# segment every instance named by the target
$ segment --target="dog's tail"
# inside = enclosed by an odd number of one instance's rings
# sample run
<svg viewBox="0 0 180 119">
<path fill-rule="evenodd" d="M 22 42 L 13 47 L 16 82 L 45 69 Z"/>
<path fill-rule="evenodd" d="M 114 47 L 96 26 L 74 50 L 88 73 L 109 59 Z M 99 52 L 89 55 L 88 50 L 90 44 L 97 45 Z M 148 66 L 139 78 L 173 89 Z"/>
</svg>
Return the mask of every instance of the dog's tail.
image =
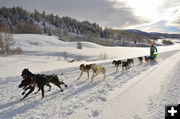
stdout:
<svg viewBox="0 0 180 119">
<path fill-rule="evenodd" d="M 65 85 L 65 87 L 67 87 L 67 83 L 66 85 L 62 79 L 61 81 L 58 75 L 55 75 L 55 77 L 57 80 L 58 83 L 59 81 L 59 85 Z"/>
</svg>

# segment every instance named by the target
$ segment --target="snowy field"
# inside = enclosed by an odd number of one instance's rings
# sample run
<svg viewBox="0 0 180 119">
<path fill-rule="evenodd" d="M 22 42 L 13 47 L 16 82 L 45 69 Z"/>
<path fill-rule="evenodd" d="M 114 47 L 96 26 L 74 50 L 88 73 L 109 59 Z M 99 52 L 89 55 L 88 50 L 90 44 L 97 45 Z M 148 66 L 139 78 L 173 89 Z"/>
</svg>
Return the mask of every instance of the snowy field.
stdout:
<svg viewBox="0 0 180 119">
<path fill-rule="evenodd" d="M 158 58 L 157 62 L 139 64 L 137 57 L 142 56 L 149 55 L 149 48 L 111 47 L 105 47 L 95 44 L 86 42 L 82 42 L 83 49 L 77 49 L 77 42 L 63 42 L 52 36 L 18 34 L 20 35 L 12 35 L 16 42 L 16 46 L 20 46 L 25 51 L 23 55 L 0 57 L 0 95 L 1 99 L 0 104 L 0 119 L 50 119 L 122 119 L 163 119 L 164 115 L 165 105 L 170 104 L 175 104 L 180 103 L 180 89 L 179 87 L 180 83 L 179 79 L 180 75 L 180 44 L 178 40 L 174 40 L 175 45 L 169 46 L 158 46 Z M 30 94 L 25 100 L 19 101 L 22 97 L 21 92 L 23 91 L 17 87 L 20 83 L 22 79 L 20 75 L 24 68 L 27 68 L 34 73 L 54 74 L 58 74 L 59 78 L 69 85 L 62 93 L 56 86 L 52 85 L 52 89 L 49 93 L 45 87 L 45 96 L 41 101 L 41 91 L 37 94 Z M 106 68 L 107 70 L 106 78 L 104 81 L 102 74 L 96 77 L 93 83 L 87 80 L 87 75 L 84 73 L 80 80 L 77 80 L 80 74 L 79 65 L 82 63 L 95 63 Z M 132 58 L 135 60 L 135 64 L 126 72 L 122 72 L 122 70 L 116 73 L 115 68 L 112 64 L 112 59 L 120 59 L 124 60 L 128 58 Z M 81 60 L 70 63 L 64 60 L 64 52 L 66 52 L 68 61 L 80 58 Z M 100 56 L 105 53 L 108 58 L 105 60 L 101 60 Z M 65 75 L 61 75 L 62 72 Z"/>
</svg>

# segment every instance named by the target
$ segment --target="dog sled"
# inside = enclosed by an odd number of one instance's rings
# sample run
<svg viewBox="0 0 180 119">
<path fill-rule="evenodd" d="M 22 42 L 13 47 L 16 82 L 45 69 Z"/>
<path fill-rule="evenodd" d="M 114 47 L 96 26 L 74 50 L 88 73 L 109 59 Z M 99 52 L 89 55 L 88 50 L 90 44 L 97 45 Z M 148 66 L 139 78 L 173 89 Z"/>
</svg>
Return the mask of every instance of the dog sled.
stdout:
<svg viewBox="0 0 180 119">
<path fill-rule="evenodd" d="M 152 62 L 156 61 L 157 57 L 157 52 L 155 52 L 148 57 L 149 61 L 153 61 Z"/>
</svg>

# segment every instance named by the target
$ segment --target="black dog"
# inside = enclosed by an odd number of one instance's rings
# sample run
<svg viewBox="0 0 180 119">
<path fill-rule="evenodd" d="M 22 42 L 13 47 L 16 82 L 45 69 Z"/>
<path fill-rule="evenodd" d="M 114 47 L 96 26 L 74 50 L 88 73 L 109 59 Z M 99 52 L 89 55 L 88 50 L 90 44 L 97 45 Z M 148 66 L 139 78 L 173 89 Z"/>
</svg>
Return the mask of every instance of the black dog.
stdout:
<svg viewBox="0 0 180 119">
<path fill-rule="evenodd" d="M 29 80 L 28 79 L 25 79 L 21 82 L 21 84 L 18 86 L 20 88 L 23 87 L 24 91 L 22 93 L 23 96 L 25 93 L 29 89 L 31 90 L 32 88 L 34 88 L 36 84 L 32 83 L 31 84 L 29 83 Z M 48 91 L 50 91 L 51 90 L 51 85 L 50 84 L 46 84 L 46 86 L 48 86 L 49 87 L 49 90 Z M 40 87 L 37 92 L 36 92 L 34 94 L 38 93 L 40 91 Z M 29 85 L 30 84 L 30 85 Z"/>
<path fill-rule="evenodd" d="M 39 74 L 35 74 L 31 73 L 28 69 L 25 69 L 22 71 L 22 75 L 21 75 L 24 79 L 18 87 L 20 88 L 24 87 L 22 88 L 26 90 L 29 89 L 31 90 L 22 98 L 22 99 L 26 98 L 29 94 L 33 92 L 35 88 L 35 85 L 37 85 L 39 89 L 38 88 L 38 92 L 40 89 L 42 92 L 42 99 L 44 96 L 44 86 L 47 85 L 48 85 L 50 88 L 49 83 L 52 83 L 57 86 L 62 90 L 60 91 L 63 91 L 60 85 L 62 85 L 63 84 L 66 88 L 67 86 L 63 81 L 59 81 L 59 79 L 57 75 L 49 75 Z"/>
<path fill-rule="evenodd" d="M 112 64 L 114 64 L 116 68 L 116 73 L 118 71 L 118 67 L 120 67 L 122 62 L 121 60 L 114 60 L 113 59 Z"/>
<path fill-rule="evenodd" d="M 127 61 L 130 67 L 131 64 L 135 65 L 134 64 L 134 60 L 132 59 L 127 59 Z"/>
<path fill-rule="evenodd" d="M 141 65 L 143 62 L 143 57 L 138 57 L 138 59 Z"/>
<path fill-rule="evenodd" d="M 125 67 L 126 71 L 128 70 L 126 69 L 129 69 L 130 68 L 129 63 L 128 61 L 123 61 L 122 64 L 122 72 Z"/>
</svg>

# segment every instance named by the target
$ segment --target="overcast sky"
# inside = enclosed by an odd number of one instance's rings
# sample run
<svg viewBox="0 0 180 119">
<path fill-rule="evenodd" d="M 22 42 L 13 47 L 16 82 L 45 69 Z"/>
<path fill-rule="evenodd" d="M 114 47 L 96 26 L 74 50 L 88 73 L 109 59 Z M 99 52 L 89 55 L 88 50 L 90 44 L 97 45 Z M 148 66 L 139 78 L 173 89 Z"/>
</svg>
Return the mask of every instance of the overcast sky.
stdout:
<svg viewBox="0 0 180 119">
<path fill-rule="evenodd" d="M 133 29 L 137 29 L 144 30 L 150 32 L 161 32 L 176 33 L 180 33 L 180 0 L 0 0 L 0 7 L 4 6 L 7 7 L 20 6 L 25 9 L 32 12 L 36 9 L 41 12 L 44 11 L 47 13 L 51 13 L 56 14 L 60 16 L 69 16 L 75 18 L 80 21 L 87 20 L 91 22 L 95 22 L 101 26 L 105 27 L 129 29 L 129 28 Z"/>
</svg>

